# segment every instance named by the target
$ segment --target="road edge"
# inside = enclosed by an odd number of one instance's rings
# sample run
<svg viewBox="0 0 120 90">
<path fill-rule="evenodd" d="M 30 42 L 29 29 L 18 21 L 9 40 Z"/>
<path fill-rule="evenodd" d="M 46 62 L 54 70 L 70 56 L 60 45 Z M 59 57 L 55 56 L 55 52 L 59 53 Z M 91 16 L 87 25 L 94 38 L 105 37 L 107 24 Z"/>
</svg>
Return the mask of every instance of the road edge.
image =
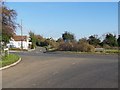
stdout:
<svg viewBox="0 0 120 90">
<path fill-rule="evenodd" d="M 1 68 L 0 67 L 0 71 L 11 67 L 16 65 L 22 60 L 20 56 L 19 60 L 9 65 L 5 66 Z"/>
</svg>

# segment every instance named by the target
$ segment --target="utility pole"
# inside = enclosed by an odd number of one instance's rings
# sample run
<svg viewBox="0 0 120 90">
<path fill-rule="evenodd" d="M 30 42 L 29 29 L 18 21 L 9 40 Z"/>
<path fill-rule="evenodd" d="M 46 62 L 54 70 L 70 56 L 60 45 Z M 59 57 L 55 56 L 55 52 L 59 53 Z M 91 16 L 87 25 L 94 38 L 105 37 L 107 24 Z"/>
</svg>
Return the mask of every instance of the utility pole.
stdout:
<svg viewBox="0 0 120 90">
<path fill-rule="evenodd" d="M 23 50 L 23 36 L 22 25 L 22 18 L 21 20 L 21 50 Z"/>
</svg>

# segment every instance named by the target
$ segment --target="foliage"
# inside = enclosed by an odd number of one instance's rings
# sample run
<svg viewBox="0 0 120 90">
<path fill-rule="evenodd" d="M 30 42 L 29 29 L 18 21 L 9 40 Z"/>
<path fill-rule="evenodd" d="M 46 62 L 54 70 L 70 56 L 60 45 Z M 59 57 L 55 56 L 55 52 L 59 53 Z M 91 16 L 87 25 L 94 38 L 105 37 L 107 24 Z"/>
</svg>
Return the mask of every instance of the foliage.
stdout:
<svg viewBox="0 0 120 90">
<path fill-rule="evenodd" d="M 105 49 L 105 53 L 114 53 L 112 54 L 116 53 L 120 53 L 120 51 L 118 50 L 111 49 L 107 49 L 106 51 Z"/>
<path fill-rule="evenodd" d="M 59 45 L 58 42 L 57 42 L 52 38 L 46 38 L 48 39 L 44 39 L 44 40 L 40 42 L 40 46 L 43 46 L 41 47 L 46 46 L 49 48 L 47 49 L 53 48 L 57 49 Z"/>
<path fill-rule="evenodd" d="M 79 50 L 83 52 L 94 52 L 95 50 L 94 46 L 93 46 L 86 42 L 80 41 L 78 45 L 79 45 L 78 51 Z"/>
<path fill-rule="evenodd" d="M 44 41 L 44 38 L 40 35 L 35 35 L 36 39 L 36 45 L 39 46 L 40 46 L 42 41 Z"/>
<path fill-rule="evenodd" d="M 108 49 L 112 48 L 107 44 L 105 44 L 104 43 L 103 48 Z"/>
<path fill-rule="evenodd" d="M 5 57 L 6 56 L 2 56 L 2 61 L 0 63 L 2 63 L 2 67 L 8 65 L 9 65 L 19 60 L 20 57 L 17 55 L 13 54 L 9 54 L 9 56 Z"/>
<path fill-rule="evenodd" d="M 74 51 L 89 52 L 94 52 L 95 50 L 95 48 L 101 48 L 110 49 L 114 49 L 114 47 L 117 48 L 116 45 L 117 45 L 117 41 L 116 36 L 114 36 L 111 34 L 107 34 L 105 39 L 104 39 L 102 43 L 101 41 L 98 37 L 98 35 L 91 35 L 88 39 L 86 38 L 82 38 L 78 40 L 80 41 L 76 41 L 73 34 L 70 33 L 66 31 L 63 35 L 62 33 L 62 38 L 57 39 L 59 40 L 55 40 L 52 38 L 45 38 L 40 35 L 37 35 L 32 32 L 29 33 L 31 38 L 31 40 L 33 44 L 32 48 L 36 46 L 36 45 L 39 46 L 45 47 L 50 50 L 54 50 L 58 49 L 56 50 L 69 51 Z M 119 42 L 119 39 L 118 40 Z"/>
<path fill-rule="evenodd" d="M 62 38 L 65 42 L 74 41 L 75 39 L 74 35 L 69 32 L 65 31 L 66 32 L 62 34 Z"/>
<path fill-rule="evenodd" d="M 16 11 L 12 9 L 10 9 L 3 4 L 0 8 L 2 8 L 2 41 L 4 41 L 5 45 L 8 41 L 9 43 L 9 39 L 15 34 L 16 23 L 15 20 L 17 15 Z"/>
<path fill-rule="evenodd" d="M 58 38 L 58 40 L 56 42 L 60 43 L 65 41 L 61 38 Z"/>
<path fill-rule="evenodd" d="M 87 38 L 81 38 L 80 40 L 79 38 L 78 44 L 80 42 L 84 42 L 88 43 L 88 42 Z"/>
<path fill-rule="evenodd" d="M 118 45 L 116 36 L 110 33 L 108 34 L 106 34 L 106 36 L 104 40 L 103 41 L 103 45 L 106 44 L 112 47 L 114 47 Z"/>
<path fill-rule="evenodd" d="M 67 51 L 71 51 L 72 49 L 73 44 L 70 42 L 65 42 L 67 43 L 64 42 L 62 43 L 60 43 L 58 50 Z"/>
<path fill-rule="evenodd" d="M 91 45 L 88 44 L 90 43 L 82 42 L 78 42 L 80 43 L 74 42 L 63 42 L 65 43 L 61 43 L 59 46 L 59 49 L 57 50 L 68 51 L 75 51 L 88 52 L 94 52 L 95 50 L 95 48 Z"/>
<path fill-rule="evenodd" d="M 88 40 L 89 44 L 96 46 L 95 47 L 99 45 L 101 41 L 98 37 L 97 35 L 91 35 Z"/>
<path fill-rule="evenodd" d="M 119 48 L 120 46 L 120 35 L 118 35 L 118 39 L 117 40 Z"/>
<path fill-rule="evenodd" d="M 31 30 L 29 33 L 30 38 L 30 42 L 32 42 L 31 50 L 32 48 L 33 50 L 36 46 L 36 40 L 37 40 L 35 35 Z"/>
<path fill-rule="evenodd" d="M 48 46 L 50 42 L 48 42 L 50 41 L 46 39 L 46 40 L 40 42 L 40 46 Z"/>
<path fill-rule="evenodd" d="M 49 38 L 47 39 L 49 44 L 50 48 L 58 48 L 58 44 L 53 38 Z"/>
</svg>

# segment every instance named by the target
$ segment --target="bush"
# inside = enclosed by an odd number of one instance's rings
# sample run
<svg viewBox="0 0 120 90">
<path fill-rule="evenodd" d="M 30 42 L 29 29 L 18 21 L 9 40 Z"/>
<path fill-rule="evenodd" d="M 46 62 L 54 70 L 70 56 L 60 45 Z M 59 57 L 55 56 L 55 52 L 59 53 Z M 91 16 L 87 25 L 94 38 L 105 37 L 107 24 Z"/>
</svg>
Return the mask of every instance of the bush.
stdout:
<svg viewBox="0 0 120 90">
<path fill-rule="evenodd" d="M 108 45 L 106 44 L 105 44 L 104 43 L 103 48 L 108 49 L 112 48 Z"/>
<path fill-rule="evenodd" d="M 62 43 L 61 42 L 58 49 L 60 50 L 67 51 L 71 51 L 72 49 L 72 43 L 66 42 Z"/>
<path fill-rule="evenodd" d="M 40 46 L 44 47 L 42 46 L 48 46 L 50 44 L 46 41 L 42 41 L 44 42 L 40 42 Z"/>
<path fill-rule="evenodd" d="M 95 52 L 95 49 L 92 45 L 88 45 L 87 51 L 90 52 Z"/>
<path fill-rule="evenodd" d="M 81 42 L 77 45 L 79 45 L 78 51 L 79 50 L 82 52 L 94 52 L 95 50 L 95 48 L 91 45 L 85 42 Z"/>
<path fill-rule="evenodd" d="M 94 52 L 95 50 L 95 48 L 91 45 L 85 42 L 75 43 L 77 42 L 63 42 L 65 43 L 61 43 L 59 46 L 58 50 L 67 51 L 75 51 L 88 52 Z"/>
</svg>

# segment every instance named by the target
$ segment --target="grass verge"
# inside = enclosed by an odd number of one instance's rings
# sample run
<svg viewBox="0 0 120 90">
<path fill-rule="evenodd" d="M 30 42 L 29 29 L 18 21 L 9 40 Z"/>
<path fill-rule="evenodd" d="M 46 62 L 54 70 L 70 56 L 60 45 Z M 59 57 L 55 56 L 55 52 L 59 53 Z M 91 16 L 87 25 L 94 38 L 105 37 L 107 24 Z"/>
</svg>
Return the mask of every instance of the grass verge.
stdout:
<svg viewBox="0 0 120 90">
<path fill-rule="evenodd" d="M 120 50 L 113 50 L 109 49 L 111 50 L 107 49 L 109 50 L 105 50 L 105 53 L 113 54 L 117 54 L 120 53 Z"/>
<path fill-rule="evenodd" d="M 19 60 L 21 58 L 17 55 L 13 54 L 9 54 L 9 56 L 5 57 L 6 56 L 2 56 L 2 60 L 0 62 L 1 66 L 3 67 L 11 64 Z"/>
<path fill-rule="evenodd" d="M 19 48 L 9 48 L 9 50 L 20 51 L 29 51 L 26 49 L 22 49 L 22 50 Z"/>
<path fill-rule="evenodd" d="M 74 51 L 62 51 L 63 53 L 67 53 L 80 54 L 105 54 L 103 55 L 108 54 L 116 54 L 120 53 L 120 50 L 106 50 L 103 52 L 86 52 Z"/>
</svg>

